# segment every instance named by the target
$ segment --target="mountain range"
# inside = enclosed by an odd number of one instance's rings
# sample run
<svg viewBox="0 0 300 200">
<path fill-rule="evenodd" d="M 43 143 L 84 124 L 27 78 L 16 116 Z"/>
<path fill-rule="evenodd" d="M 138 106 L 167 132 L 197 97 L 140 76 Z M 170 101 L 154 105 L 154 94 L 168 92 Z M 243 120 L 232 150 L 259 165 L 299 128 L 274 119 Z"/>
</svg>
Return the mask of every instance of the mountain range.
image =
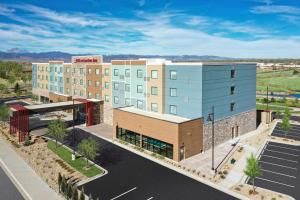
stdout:
<svg viewBox="0 0 300 200">
<path fill-rule="evenodd" d="M 92 54 L 72 54 L 58 51 L 46 52 L 37 52 L 39 53 L 32 52 L 28 52 L 17 48 L 13 48 L 5 52 L 4 51 L 0 51 L 0 60 L 12 61 L 33 62 L 47 62 L 50 60 L 62 60 L 66 62 L 71 62 L 71 58 L 72 56 L 81 55 L 94 55 Z M 202 56 L 196 55 L 168 55 L 164 56 L 158 55 L 144 55 L 124 54 L 118 54 L 114 55 L 103 55 L 103 58 L 104 62 L 110 62 L 111 60 L 122 59 L 127 59 L 150 58 L 164 58 L 169 60 L 178 61 L 183 61 L 218 60 L 233 60 L 233 58 L 206 55 Z"/>
</svg>

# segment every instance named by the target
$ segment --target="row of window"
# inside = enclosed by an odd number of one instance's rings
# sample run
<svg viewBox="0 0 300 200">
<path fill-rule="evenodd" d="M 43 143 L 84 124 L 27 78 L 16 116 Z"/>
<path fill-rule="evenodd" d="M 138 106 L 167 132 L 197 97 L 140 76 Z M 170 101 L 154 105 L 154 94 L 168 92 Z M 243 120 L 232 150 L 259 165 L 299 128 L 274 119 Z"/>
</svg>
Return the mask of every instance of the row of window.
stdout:
<svg viewBox="0 0 300 200">
<path fill-rule="evenodd" d="M 174 70 L 170 70 L 170 79 L 172 80 L 176 80 L 177 78 L 177 72 Z M 151 78 L 154 79 L 158 79 L 158 70 L 151 70 Z M 137 78 L 142 78 L 144 77 L 143 70 L 139 69 L 138 68 L 136 75 Z M 130 77 L 130 69 L 125 69 L 125 77 Z M 114 69 L 114 76 L 119 76 L 119 69 Z"/>
</svg>

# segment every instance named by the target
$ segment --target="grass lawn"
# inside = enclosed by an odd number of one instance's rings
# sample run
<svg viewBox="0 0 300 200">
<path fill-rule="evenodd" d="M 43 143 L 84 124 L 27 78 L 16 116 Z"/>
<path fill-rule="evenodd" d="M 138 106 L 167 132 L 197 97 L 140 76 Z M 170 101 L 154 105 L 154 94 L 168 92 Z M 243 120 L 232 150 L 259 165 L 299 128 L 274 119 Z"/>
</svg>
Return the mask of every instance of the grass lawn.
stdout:
<svg viewBox="0 0 300 200">
<path fill-rule="evenodd" d="M 269 86 L 269 91 L 276 92 L 286 92 L 299 93 L 300 91 L 300 74 L 294 75 L 293 74 L 293 70 L 273 70 L 275 71 L 263 72 L 258 72 L 257 75 L 257 91 L 266 91 L 266 87 Z"/>
<path fill-rule="evenodd" d="M 286 109 L 283 107 L 281 107 L 269 105 L 268 107 L 270 111 L 271 110 L 277 111 L 278 110 L 283 111 Z M 267 106 L 267 105 L 256 104 L 256 109 L 259 110 L 266 110 Z M 292 110 L 290 108 L 287 109 Z"/>
<path fill-rule="evenodd" d="M 64 147 L 63 146 L 59 146 L 56 148 L 55 142 L 51 141 L 48 141 L 47 145 L 50 150 L 51 150 L 56 154 L 63 160 L 66 162 L 75 169 L 83 174 L 88 177 L 92 177 L 96 175 L 98 175 L 104 173 L 104 171 L 100 169 L 95 166 L 91 166 L 89 170 L 85 170 L 84 168 L 86 165 L 86 161 L 85 159 L 81 157 L 76 159 L 77 160 L 72 161 L 71 156 L 72 152 Z"/>
</svg>

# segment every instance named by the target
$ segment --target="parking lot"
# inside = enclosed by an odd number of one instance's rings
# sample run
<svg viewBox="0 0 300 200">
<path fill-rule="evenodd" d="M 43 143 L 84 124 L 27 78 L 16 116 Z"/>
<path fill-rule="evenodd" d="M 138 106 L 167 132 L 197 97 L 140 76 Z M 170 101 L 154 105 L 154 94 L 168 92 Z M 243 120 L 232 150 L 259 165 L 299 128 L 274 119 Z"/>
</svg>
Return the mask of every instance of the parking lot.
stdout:
<svg viewBox="0 0 300 200">
<path fill-rule="evenodd" d="M 86 194 L 91 194 L 95 199 L 97 198 L 105 200 L 159 200 L 181 200 L 185 199 L 190 200 L 196 199 L 231 200 L 236 199 L 230 195 L 181 174 L 122 148 L 110 142 L 106 141 L 80 129 L 76 129 L 76 144 L 85 137 L 92 137 L 100 144 L 99 154 L 94 161 L 109 171 L 108 173 L 102 177 L 91 181 L 83 185 Z M 66 145 L 73 146 L 71 134 L 70 137 L 66 138 Z"/>
<path fill-rule="evenodd" d="M 277 124 L 274 130 L 273 131 L 272 136 L 282 137 L 285 138 L 297 140 L 300 140 L 300 125 L 291 124 L 291 126 L 290 130 L 286 132 L 281 129 L 281 123 L 277 123 Z"/>
<path fill-rule="evenodd" d="M 300 199 L 300 191 L 299 193 L 300 185 L 300 175 L 299 171 L 300 151 L 300 147 L 298 146 L 284 144 L 273 142 L 268 142 L 265 146 L 263 150 L 258 158 L 262 169 L 262 176 L 258 177 L 255 181 L 256 186 L 264 188 L 289 195 L 296 199 Z M 252 184 L 251 183 L 248 179 L 248 184 Z"/>
</svg>

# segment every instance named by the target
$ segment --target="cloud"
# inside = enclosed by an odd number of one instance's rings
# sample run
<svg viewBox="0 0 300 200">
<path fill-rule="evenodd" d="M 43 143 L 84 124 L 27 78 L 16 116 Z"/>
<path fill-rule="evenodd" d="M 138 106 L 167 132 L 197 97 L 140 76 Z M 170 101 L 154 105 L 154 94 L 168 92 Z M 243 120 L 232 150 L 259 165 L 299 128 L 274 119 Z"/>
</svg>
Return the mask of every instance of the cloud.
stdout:
<svg viewBox="0 0 300 200">
<path fill-rule="evenodd" d="M 293 14 L 300 14 L 300 8 L 292 6 L 280 5 L 267 5 L 265 6 L 258 6 L 254 7 L 250 10 L 252 13 L 259 14 Z"/>
<path fill-rule="evenodd" d="M 146 1 L 144 0 L 138 0 L 137 2 L 140 7 L 143 7 L 146 3 Z"/>
<path fill-rule="evenodd" d="M 300 18 L 299 16 L 291 15 L 281 15 L 280 17 L 282 21 L 287 22 L 291 24 L 293 24 L 297 26 L 300 26 Z"/>
<path fill-rule="evenodd" d="M 22 21 L 22 24 L 0 23 L 0 40 L 2 49 L 9 49 L 16 47 L 32 51 L 53 51 L 57 50 L 75 53 L 118 54 L 159 54 L 163 55 L 178 54 L 215 55 L 233 57 L 267 57 L 271 58 L 282 57 L 299 57 L 298 53 L 300 50 L 300 37 L 292 37 L 279 38 L 272 36 L 267 36 L 264 38 L 253 36 L 251 40 L 245 40 L 229 38 L 227 33 L 242 33 L 252 35 L 268 35 L 269 31 L 253 25 L 251 21 L 240 23 L 211 18 L 200 16 L 194 16 L 187 14 L 182 11 L 170 10 L 162 12 L 147 12 L 143 11 L 135 12 L 136 18 L 119 18 L 101 14 L 73 12 L 59 12 L 52 10 L 30 5 L 16 5 L 13 4 L 6 7 L 14 10 L 9 17 L 13 19 Z M 211 33 L 206 30 L 215 28 L 216 26 L 218 31 Z M 18 11 L 26 12 L 26 14 L 18 15 Z M 190 26 L 181 26 L 189 23 Z"/>
</svg>

